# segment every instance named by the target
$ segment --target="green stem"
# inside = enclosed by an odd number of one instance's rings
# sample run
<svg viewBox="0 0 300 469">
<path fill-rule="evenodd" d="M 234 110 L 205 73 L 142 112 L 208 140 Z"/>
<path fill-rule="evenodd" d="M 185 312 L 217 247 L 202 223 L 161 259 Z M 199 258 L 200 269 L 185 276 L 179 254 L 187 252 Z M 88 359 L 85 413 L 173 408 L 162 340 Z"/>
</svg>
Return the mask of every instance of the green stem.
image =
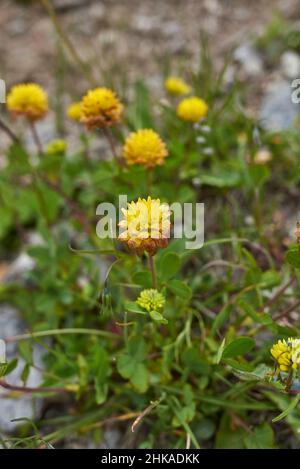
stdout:
<svg viewBox="0 0 300 469">
<path fill-rule="evenodd" d="M 118 157 L 114 142 L 112 136 L 112 135 L 109 129 L 107 128 L 103 128 L 103 132 L 107 140 L 111 150 L 113 156 L 116 161 L 118 161 Z"/>
<path fill-rule="evenodd" d="M 151 274 L 152 280 L 152 284 L 154 289 L 157 289 L 157 278 L 155 265 L 154 258 L 153 256 L 149 254 L 149 266 Z"/>
<path fill-rule="evenodd" d="M 151 169 L 146 169 L 146 182 L 147 192 L 146 196 L 151 195 L 152 186 L 153 174 L 153 170 Z"/>
<path fill-rule="evenodd" d="M 11 130 L 5 122 L 0 119 L 0 129 L 2 129 L 9 137 L 14 143 L 20 144 L 20 141 L 16 134 Z"/>
<path fill-rule="evenodd" d="M 257 187 L 254 192 L 254 217 L 256 225 L 259 235 L 261 235 L 263 223 L 262 216 L 261 205 L 259 189 Z"/>
<path fill-rule="evenodd" d="M 33 138 L 33 139 L 35 143 L 39 154 L 42 155 L 44 153 L 42 144 L 37 131 L 36 126 L 34 122 L 30 120 L 29 123 Z"/>
<path fill-rule="evenodd" d="M 8 343 L 35 338 L 59 335 L 72 334 L 82 334 L 95 335 L 104 337 L 109 338 L 118 338 L 118 335 L 111 332 L 94 329 L 80 328 L 69 328 L 65 329 L 56 329 L 36 332 L 23 334 L 15 336 L 5 339 L 5 342 Z"/>
</svg>

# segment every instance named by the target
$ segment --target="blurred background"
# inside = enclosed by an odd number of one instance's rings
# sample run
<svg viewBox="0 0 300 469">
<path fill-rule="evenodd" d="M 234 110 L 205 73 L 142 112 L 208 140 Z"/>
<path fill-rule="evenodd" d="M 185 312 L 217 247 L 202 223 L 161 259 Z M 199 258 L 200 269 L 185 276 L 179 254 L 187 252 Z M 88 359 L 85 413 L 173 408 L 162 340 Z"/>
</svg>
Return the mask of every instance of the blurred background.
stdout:
<svg viewBox="0 0 300 469">
<path fill-rule="evenodd" d="M 223 66 L 228 54 L 234 59 L 226 71 L 226 78 L 229 84 L 238 75 L 238 80 L 247 81 L 251 95 L 250 107 L 259 112 L 266 93 L 274 91 L 280 106 L 285 107 L 285 114 L 278 118 L 280 127 L 295 116 L 295 110 L 289 109 L 290 80 L 300 75 L 300 35 L 299 20 L 300 0 L 262 0 L 255 2 L 243 0 L 45 0 L 2 0 L 0 6 L 0 78 L 5 80 L 8 88 L 16 82 L 37 81 L 49 91 L 56 114 L 56 125 L 61 135 L 64 131 L 63 104 L 81 96 L 89 85 L 88 77 L 96 84 L 112 84 L 117 88 L 128 89 L 128 83 L 140 78 L 144 78 L 154 94 L 162 92 L 162 69 L 167 73 L 187 75 L 199 65 L 201 36 L 205 35 L 216 68 Z M 45 123 L 44 136 L 51 138 L 47 133 L 52 125 Z M 267 113 L 273 114 L 273 107 L 267 102 Z M 52 7 L 56 18 L 49 17 L 49 11 Z M 59 33 L 53 34 L 56 28 L 60 28 Z M 63 47 L 61 35 L 65 36 Z M 261 116 L 267 117 L 264 109 Z"/>
<path fill-rule="evenodd" d="M 46 0 L 2 0 L 0 6 L 0 78 L 5 80 L 8 88 L 16 82 L 37 81 L 47 89 L 52 99 L 52 105 L 56 111 L 56 124 L 59 131 L 63 133 L 64 120 L 61 115 L 64 103 L 80 97 L 89 85 L 88 80 L 98 84 L 105 83 L 126 90 L 128 83 L 143 77 L 154 94 L 162 93 L 162 72 L 187 75 L 199 66 L 201 49 L 200 42 L 204 34 L 216 68 L 222 68 L 227 57 L 234 59 L 226 71 L 226 78 L 229 84 L 235 78 L 247 82 L 251 100 L 250 107 L 256 112 L 261 110 L 261 104 L 267 92 L 274 91 L 280 106 L 285 106 L 285 114 L 279 118 L 279 127 L 295 116 L 295 110 L 288 109 L 291 79 L 300 76 L 300 29 L 299 24 L 300 0 L 261 0 L 255 3 L 244 0 Z M 56 18 L 48 16 L 51 9 Z M 267 102 L 267 113 L 273 114 L 273 106 L 270 113 Z M 261 116 L 267 117 L 264 109 Z"/>
<path fill-rule="evenodd" d="M 65 89 L 69 91 L 86 89 L 86 81 L 77 73 L 74 81 L 75 64 L 69 56 L 63 61 L 57 36 L 53 32 L 53 25 L 45 10 L 48 4 L 53 7 L 64 32 L 68 35 L 78 55 L 92 68 L 95 79 L 100 80 L 121 70 L 128 79 L 132 80 L 138 77 L 145 77 L 153 88 L 161 88 L 161 64 L 175 68 L 196 68 L 199 61 L 199 41 L 201 32 L 205 32 L 215 60 L 222 64 L 226 53 L 237 47 L 241 50 L 235 55 L 237 60 L 244 63 L 244 71 L 247 77 L 256 75 L 261 83 L 270 70 L 270 62 L 272 57 L 279 66 L 281 47 L 295 49 L 300 46 L 299 33 L 297 38 L 284 45 L 278 42 L 285 32 L 285 21 L 299 30 L 300 0 L 262 0 L 255 2 L 243 0 L 48 0 L 2 0 L 0 6 L 0 67 L 1 75 L 9 85 L 15 82 L 29 80 L 38 80 L 55 93 L 57 85 L 55 71 L 59 71 L 59 76 L 65 73 Z M 256 50 L 250 50 L 257 38 L 264 36 L 264 46 L 276 37 L 271 46 L 272 50 L 268 51 L 267 64 L 262 64 L 264 54 L 255 56 Z"/>
</svg>

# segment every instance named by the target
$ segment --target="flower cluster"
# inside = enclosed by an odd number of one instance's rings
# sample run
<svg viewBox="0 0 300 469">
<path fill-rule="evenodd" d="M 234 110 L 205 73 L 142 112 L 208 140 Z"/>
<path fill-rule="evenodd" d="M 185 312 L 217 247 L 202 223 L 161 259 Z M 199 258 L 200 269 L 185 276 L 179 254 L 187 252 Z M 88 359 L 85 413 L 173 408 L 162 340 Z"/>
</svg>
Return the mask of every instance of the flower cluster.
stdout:
<svg viewBox="0 0 300 469">
<path fill-rule="evenodd" d="M 208 107 L 205 101 L 198 97 L 193 96 L 184 99 L 178 104 L 177 109 L 177 116 L 183 120 L 195 123 L 199 122 L 202 119 L 206 117 L 208 111 Z"/>
<path fill-rule="evenodd" d="M 181 95 L 188 94 L 191 90 L 190 86 L 182 79 L 177 77 L 172 76 L 168 78 L 167 78 L 165 82 L 165 87 L 167 91 L 171 94 L 176 95 Z"/>
<path fill-rule="evenodd" d="M 52 141 L 47 145 L 46 152 L 49 155 L 57 155 L 61 154 L 62 155 L 66 152 L 67 146 L 65 140 L 61 139 L 57 139 Z"/>
<path fill-rule="evenodd" d="M 137 304 L 142 308 L 149 312 L 162 310 L 165 304 L 165 299 L 164 295 L 159 292 L 155 289 L 147 289 L 142 291 L 136 301 Z"/>
<path fill-rule="evenodd" d="M 167 246 L 170 233 L 170 210 L 168 204 L 161 204 L 159 199 L 152 199 L 149 195 L 148 200 L 139 198 L 137 202 L 130 202 L 127 209 L 122 209 L 124 218 L 120 221 L 119 225 L 123 230 L 119 236 L 119 240 L 127 243 L 128 247 L 139 255 L 142 255 L 145 251 L 152 255 L 156 253 L 159 248 Z"/>
<path fill-rule="evenodd" d="M 20 84 L 13 86 L 7 98 L 7 107 L 8 109 L 14 117 L 23 116 L 31 121 L 35 121 L 44 117 L 48 110 L 48 99 L 47 95 L 43 89 L 39 85 L 32 83 L 27 83 L 25 84 Z"/>
<path fill-rule="evenodd" d="M 285 372 L 291 371 L 292 369 L 296 369 L 300 368 L 300 339 L 289 338 L 287 341 L 283 339 L 278 341 L 277 343 L 272 346 L 271 351 L 272 356 L 275 358 L 278 369 Z"/>
<path fill-rule="evenodd" d="M 132 133 L 127 138 L 123 150 L 123 154 L 128 165 L 139 164 L 149 168 L 163 164 L 165 159 L 169 155 L 165 144 L 157 133 L 150 129 L 143 129 Z"/>
<path fill-rule="evenodd" d="M 75 121 L 80 122 L 82 116 L 81 103 L 82 102 L 75 102 L 70 105 L 69 106 L 67 110 L 67 114 L 70 119 Z"/>
<path fill-rule="evenodd" d="M 104 128 L 119 122 L 121 120 L 123 109 L 123 105 L 113 91 L 104 87 L 100 87 L 89 91 L 83 98 L 81 102 L 81 122 L 85 123 L 88 129 L 99 128 Z"/>
</svg>

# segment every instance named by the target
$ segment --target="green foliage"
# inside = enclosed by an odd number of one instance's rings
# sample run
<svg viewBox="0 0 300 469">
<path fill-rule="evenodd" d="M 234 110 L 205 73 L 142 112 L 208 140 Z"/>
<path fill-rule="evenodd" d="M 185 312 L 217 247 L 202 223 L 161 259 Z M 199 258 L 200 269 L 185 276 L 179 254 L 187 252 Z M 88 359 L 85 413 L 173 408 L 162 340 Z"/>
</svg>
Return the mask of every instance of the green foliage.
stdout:
<svg viewBox="0 0 300 469">
<path fill-rule="evenodd" d="M 191 74 L 191 86 L 209 103 L 209 113 L 204 126 L 195 126 L 177 119 L 175 109 L 178 100 L 157 102 L 141 79 L 136 83 L 125 107 L 125 116 L 121 126 L 112 129 L 112 137 L 118 153 L 129 131 L 146 127 L 155 128 L 165 141 L 170 154 L 165 164 L 150 171 L 142 167 L 120 165 L 109 153 L 109 147 L 94 152 L 91 142 L 103 136 L 95 132 L 81 135 L 76 152 L 65 156 L 36 155 L 34 164 L 24 145 L 11 145 L 7 150 L 7 163 L 0 175 L 0 220 L 1 258 L 6 261 L 21 249 L 34 260 L 34 267 L 20 278 L 0 284 L 0 300 L 16 306 L 30 333 L 19 339 L 16 359 L 0 365 L 0 379 L 8 382 L 20 356 L 26 362 L 19 375 L 25 388 L 32 368 L 36 367 L 32 351 L 36 342 L 44 347 L 43 384 L 35 390 L 37 394 L 64 396 L 60 418 L 37 420 L 36 427 L 20 422 L 21 437 L 16 446 L 57 445 L 70 435 L 87 432 L 91 438 L 105 421 L 116 422 L 124 432 L 137 416 L 141 416 L 140 431 L 134 433 L 136 447 L 184 448 L 188 438 L 192 447 L 257 449 L 289 446 L 288 437 L 292 434 L 299 439 L 300 415 L 297 397 L 290 396 L 299 389 L 299 371 L 294 373 L 290 390 L 284 373 L 277 375 L 269 349 L 277 339 L 299 336 L 299 328 L 293 312 L 297 312 L 300 257 L 297 246 L 287 247 L 287 233 L 277 212 L 287 207 L 296 207 L 299 200 L 299 135 L 291 130 L 274 136 L 266 132 L 235 103 L 246 103 L 247 91 L 238 82 L 228 91 L 224 84 L 225 65 L 221 73 L 215 70 L 205 42 L 202 48 L 200 70 Z M 129 201 L 150 195 L 164 202 L 205 202 L 205 242 L 202 249 L 186 250 L 185 239 L 171 239 L 168 246 L 154 256 L 155 269 L 150 273 L 146 256 L 138 257 L 116 240 L 98 238 L 94 233 L 97 222 L 96 208 L 101 201 L 111 202 L 117 207 L 119 194 L 127 194 Z M 142 290 L 155 287 L 166 299 L 165 307 L 158 311 L 147 312 L 137 305 L 136 300 Z M 254 156 L 262 146 L 269 148 L 274 160 L 264 164 L 256 164 Z M 27 235 L 32 232 L 38 234 L 38 244 L 30 245 Z M 254 138 L 259 131 L 260 143 Z"/>
</svg>

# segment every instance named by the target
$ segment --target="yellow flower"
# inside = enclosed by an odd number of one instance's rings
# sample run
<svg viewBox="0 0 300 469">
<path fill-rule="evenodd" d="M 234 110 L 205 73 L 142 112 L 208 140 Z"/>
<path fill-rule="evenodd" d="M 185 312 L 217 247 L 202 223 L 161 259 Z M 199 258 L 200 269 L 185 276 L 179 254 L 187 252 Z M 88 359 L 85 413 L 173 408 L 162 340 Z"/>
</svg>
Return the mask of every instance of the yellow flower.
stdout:
<svg viewBox="0 0 300 469">
<path fill-rule="evenodd" d="M 46 152 L 49 155 L 64 154 L 66 151 L 67 146 L 65 140 L 61 139 L 57 139 L 52 141 L 47 145 Z"/>
<path fill-rule="evenodd" d="M 177 109 L 177 116 L 182 119 L 187 121 L 194 122 L 194 123 L 198 122 L 206 116 L 208 111 L 208 107 L 204 100 L 199 98 L 194 96 L 195 97 L 189 97 L 184 99 L 178 104 Z"/>
<path fill-rule="evenodd" d="M 123 105 L 113 91 L 107 88 L 102 87 L 91 90 L 84 96 L 81 102 L 81 122 L 85 123 L 89 129 L 107 127 L 119 122 L 121 118 L 123 110 Z"/>
<path fill-rule="evenodd" d="M 289 338 L 288 340 L 279 340 L 271 349 L 271 354 L 275 359 L 277 363 L 279 369 L 286 372 L 292 370 L 290 369 L 295 369 L 300 368 L 300 339 Z"/>
<path fill-rule="evenodd" d="M 296 369 L 299 368 L 300 368 L 300 339 L 293 339 L 291 340 L 292 344 L 292 352 L 291 352 L 292 368 Z"/>
<path fill-rule="evenodd" d="M 157 311 L 162 310 L 165 304 L 165 297 L 155 289 L 147 289 L 142 291 L 136 301 L 137 304 L 142 308 L 149 312 L 152 311 Z"/>
<path fill-rule="evenodd" d="M 25 84 L 20 84 L 13 86 L 7 98 L 7 107 L 8 109 L 14 117 L 20 116 L 24 116 L 33 121 L 40 119 L 47 113 L 48 109 L 48 99 L 47 95 L 43 89 L 39 85 L 32 83 Z"/>
<path fill-rule="evenodd" d="M 168 204 L 161 204 L 159 199 L 153 199 L 149 196 L 147 200 L 139 198 L 137 202 L 130 202 L 127 209 L 122 208 L 123 216 L 124 216 L 119 225 L 122 230 L 119 236 L 119 240 L 127 243 L 128 247 L 139 255 L 142 255 L 145 251 L 152 255 L 156 253 L 158 249 L 167 246 L 170 235 L 170 210 Z"/>
<path fill-rule="evenodd" d="M 127 138 L 123 149 L 123 153 L 128 165 L 139 164 L 149 168 L 163 164 L 165 159 L 169 155 L 165 144 L 157 133 L 150 129 L 143 129 L 130 134 Z"/>
<path fill-rule="evenodd" d="M 171 94 L 176 95 L 181 95 L 188 94 L 191 90 L 190 86 L 183 80 L 181 78 L 170 76 L 172 77 L 167 78 L 165 82 L 165 87 L 167 91 Z"/>
<path fill-rule="evenodd" d="M 67 109 L 67 114 L 69 118 L 75 121 L 80 121 L 81 119 L 82 113 L 81 106 L 81 102 L 73 102 Z"/>
</svg>

